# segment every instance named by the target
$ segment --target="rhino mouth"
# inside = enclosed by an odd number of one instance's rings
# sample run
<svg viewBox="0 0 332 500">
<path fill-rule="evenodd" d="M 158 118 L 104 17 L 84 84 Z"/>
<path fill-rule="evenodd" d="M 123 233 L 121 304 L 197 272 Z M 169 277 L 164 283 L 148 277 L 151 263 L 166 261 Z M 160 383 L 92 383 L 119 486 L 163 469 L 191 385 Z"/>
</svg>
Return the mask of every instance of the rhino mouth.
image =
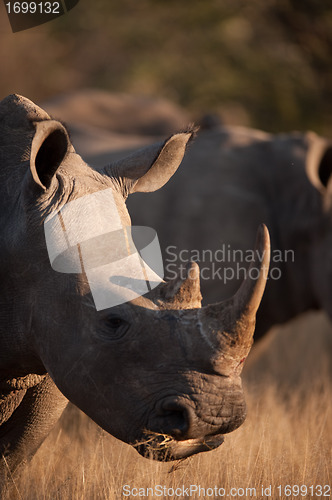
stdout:
<svg viewBox="0 0 332 500">
<path fill-rule="evenodd" d="M 184 459 L 199 453 L 208 451 L 218 448 L 224 441 L 224 434 L 219 434 L 206 436 L 203 438 L 190 439 L 178 441 L 168 435 L 162 434 L 153 434 L 148 435 L 145 440 L 135 444 L 134 447 L 140 454 L 146 458 L 161 461 L 171 461 Z"/>
</svg>

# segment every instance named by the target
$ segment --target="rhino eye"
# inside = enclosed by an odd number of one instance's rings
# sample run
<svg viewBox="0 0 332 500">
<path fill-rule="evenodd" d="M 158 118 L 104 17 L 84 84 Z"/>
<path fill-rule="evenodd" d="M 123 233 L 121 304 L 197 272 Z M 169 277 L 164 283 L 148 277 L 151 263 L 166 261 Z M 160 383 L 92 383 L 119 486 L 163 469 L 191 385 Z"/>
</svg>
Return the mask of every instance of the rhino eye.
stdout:
<svg viewBox="0 0 332 500">
<path fill-rule="evenodd" d="M 125 334 L 129 327 L 129 323 L 121 317 L 113 315 L 110 315 L 106 320 L 107 328 L 116 338 L 120 338 L 121 337 Z"/>
</svg>

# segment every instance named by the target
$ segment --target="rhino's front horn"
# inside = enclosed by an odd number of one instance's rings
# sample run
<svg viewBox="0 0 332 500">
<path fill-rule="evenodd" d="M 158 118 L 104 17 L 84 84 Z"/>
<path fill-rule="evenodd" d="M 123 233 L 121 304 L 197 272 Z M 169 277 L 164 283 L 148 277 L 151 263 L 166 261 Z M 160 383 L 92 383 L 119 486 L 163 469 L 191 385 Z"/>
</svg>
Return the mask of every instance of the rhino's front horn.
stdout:
<svg viewBox="0 0 332 500">
<path fill-rule="evenodd" d="M 257 311 L 263 295 L 268 273 L 270 258 L 270 242 L 268 228 L 263 223 L 258 229 L 254 254 L 254 259 L 249 268 L 245 279 L 236 294 L 230 299 L 223 302 L 203 307 L 199 312 L 201 333 L 211 347 L 215 348 L 217 352 L 215 361 L 215 365 L 222 361 L 224 370 L 227 359 L 230 372 L 242 363 L 248 354 L 252 345 Z"/>
</svg>

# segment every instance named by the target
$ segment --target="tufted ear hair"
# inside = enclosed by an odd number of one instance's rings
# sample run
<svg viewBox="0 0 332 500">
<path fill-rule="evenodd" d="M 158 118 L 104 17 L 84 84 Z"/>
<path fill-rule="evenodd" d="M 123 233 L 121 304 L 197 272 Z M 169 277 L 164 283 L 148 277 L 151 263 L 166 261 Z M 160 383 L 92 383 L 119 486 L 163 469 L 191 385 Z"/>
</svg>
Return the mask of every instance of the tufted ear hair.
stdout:
<svg viewBox="0 0 332 500">
<path fill-rule="evenodd" d="M 192 130 L 188 132 L 175 134 L 165 141 L 148 146 L 134 153 L 129 156 L 106 167 L 102 170 L 105 174 L 116 179 L 121 187 L 125 198 L 131 193 L 140 192 L 152 192 L 162 187 L 170 178 L 175 173 L 181 162 L 185 153 L 188 142 L 196 131 Z"/>
<path fill-rule="evenodd" d="M 53 120 L 44 120 L 46 121 L 34 122 L 35 129 L 35 133 L 32 141 L 30 157 L 30 169 L 33 180 L 40 188 L 44 190 L 48 189 L 57 170 L 69 151 L 71 145 L 69 137 L 65 128 L 60 122 Z"/>
</svg>

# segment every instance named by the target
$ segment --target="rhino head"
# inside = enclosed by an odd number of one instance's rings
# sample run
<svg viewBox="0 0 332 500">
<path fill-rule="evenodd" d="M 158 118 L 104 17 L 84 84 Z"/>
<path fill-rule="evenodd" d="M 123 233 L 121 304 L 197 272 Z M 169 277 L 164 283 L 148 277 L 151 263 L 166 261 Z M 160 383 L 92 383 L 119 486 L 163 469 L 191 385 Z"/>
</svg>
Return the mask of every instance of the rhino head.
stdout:
<svg viewBox="0 0 332 500">
<path fill-rule="evenodd" d="M 141 454 L 164 460 L 178 459 L 215 448 L 223 442 L 223 435 L 236 429 L 245 420 L 246 410 L 240 375 L 244 362 L 252 345 L 256 314 L 265 286 L 269 261 L 269 237 L 265 226 L 259 227 L 256 245 L 256 257 L 246 278 L 235 296 L 224 302 L 202 307 L 198 265 L 189 263 L 186 275 L 167 283 L 163 282 L 146 294 L 101 310 L 95 308 L 87 272 L 65 273 L 56 271 L 51 267 L 45 239 L 44 224 L 48 216 L 81 197 L 108 189 L 112 191 L 122 226 L 130 227 L 130 219 L 124 202 L 129 194 L 139 191 L 153 191 L 163 186 L 179 166 L 192 132 L 175 134 L 163 143 L 149 146 L 128 158 L 97 171 L 86 164 L 74 150 L 65 127 L 27 99 L 15 95 L 7 97 L 0 105 L 2 168 L 2 203 L 1 229 L 3 237 L 2 256 L 6 265 L 2 270 L 3 284 L 8 296 L 2 298 L 3 328 L 11 341 L 4 369 L 12 378 L 48 372 L 62 393 L 104 429 L 119 439 L 135 446 Z"/>
</svg>

